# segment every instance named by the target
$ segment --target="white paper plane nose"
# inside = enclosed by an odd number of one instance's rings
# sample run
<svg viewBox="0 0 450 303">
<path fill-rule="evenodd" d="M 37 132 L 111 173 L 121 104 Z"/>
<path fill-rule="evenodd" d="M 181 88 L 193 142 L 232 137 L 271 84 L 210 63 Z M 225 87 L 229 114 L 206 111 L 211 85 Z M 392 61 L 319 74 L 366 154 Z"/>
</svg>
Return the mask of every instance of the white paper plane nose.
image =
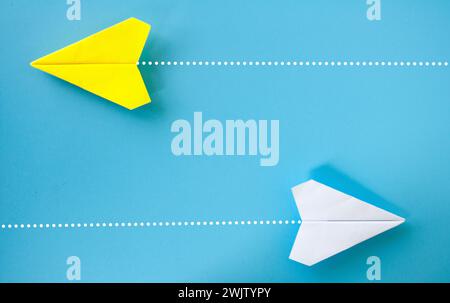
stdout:
<svg viewBox="0 0 450 303">
<path fill-rule="evenodd" d="M 310 180 L 292 188 L 293 193 L 302 221 L 289 258 L 293 260 L 309 266 L 313 265 L 353 246 L 399 225 L 405 221 L 405 219 L 346 194 L 313 180 Z"/>
</svg>

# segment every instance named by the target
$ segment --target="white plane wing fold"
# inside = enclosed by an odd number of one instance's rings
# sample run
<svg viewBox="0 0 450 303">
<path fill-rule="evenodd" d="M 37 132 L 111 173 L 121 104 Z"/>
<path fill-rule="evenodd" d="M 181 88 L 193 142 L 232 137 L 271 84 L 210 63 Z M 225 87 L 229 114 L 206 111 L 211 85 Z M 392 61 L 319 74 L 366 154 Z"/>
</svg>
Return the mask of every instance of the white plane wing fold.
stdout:
<svg viewBox="0 0 450 303">
<path fill-rule="evenodd" d="M 313 265 L 342 251 L 399 225 L 406 220 L 391 213 L 360 200 L 313 180 L 309 181 L 296 186 L 292 190 L 302 221 L 290 255 L 290 259 L 309 266 Z"/>
</svg>

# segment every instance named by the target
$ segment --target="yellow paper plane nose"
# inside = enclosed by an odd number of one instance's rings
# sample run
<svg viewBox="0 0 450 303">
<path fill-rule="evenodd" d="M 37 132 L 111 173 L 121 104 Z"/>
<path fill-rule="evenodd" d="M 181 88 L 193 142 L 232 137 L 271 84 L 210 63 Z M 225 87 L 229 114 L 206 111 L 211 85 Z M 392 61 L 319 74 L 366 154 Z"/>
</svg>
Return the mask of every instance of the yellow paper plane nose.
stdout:
<svg viewBox="0 0 450 303">
<path fill-rule="evenodd" d="M 124 21 L 41 58 L 31 63 L 33 67 L 57 77 L 131 110 L 146 104 L 151 101 L 137 64 L 152 26 L 135 18 L 131 18 Z"/>
</svg>

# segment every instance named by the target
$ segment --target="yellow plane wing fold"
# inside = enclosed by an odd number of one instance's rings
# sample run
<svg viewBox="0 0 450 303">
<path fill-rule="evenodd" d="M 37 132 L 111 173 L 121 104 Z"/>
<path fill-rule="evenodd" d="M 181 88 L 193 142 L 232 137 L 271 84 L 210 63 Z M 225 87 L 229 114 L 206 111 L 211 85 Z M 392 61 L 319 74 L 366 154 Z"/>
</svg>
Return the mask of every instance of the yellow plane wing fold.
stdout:
<svg viewBox="0 0 450 303">
<path fill-rule="evenodd" d="M 88 91 L 127 108 L 131 110 L 148 103 L 151 101 L 139 70 L 136 65 L 138 61 L 150 30 L 150 25 L 135 18 L 131 18 L 90 36 L 82 40 L 32 62 L 31 65 L 36 68 L 80 87 Z"/>
</svg>

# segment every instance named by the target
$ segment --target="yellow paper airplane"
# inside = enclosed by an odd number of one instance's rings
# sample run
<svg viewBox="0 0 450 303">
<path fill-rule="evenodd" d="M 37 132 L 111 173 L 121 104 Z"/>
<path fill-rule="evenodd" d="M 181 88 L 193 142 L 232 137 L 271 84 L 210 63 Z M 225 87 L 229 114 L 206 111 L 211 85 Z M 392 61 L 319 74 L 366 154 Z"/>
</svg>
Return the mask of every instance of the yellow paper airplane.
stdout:
<svg viewBox="0 0 450 303">
<path fill-rule="evenodd" d="M 150 25 L 135 18 L 130 18 L 111 27 L 94 34 L 82 40 L 32 62 L 31 66 L 69 82 L 97 95 L 132 110 L 151 101 L 137 65 L 151 27 Z"/>
</svg>

